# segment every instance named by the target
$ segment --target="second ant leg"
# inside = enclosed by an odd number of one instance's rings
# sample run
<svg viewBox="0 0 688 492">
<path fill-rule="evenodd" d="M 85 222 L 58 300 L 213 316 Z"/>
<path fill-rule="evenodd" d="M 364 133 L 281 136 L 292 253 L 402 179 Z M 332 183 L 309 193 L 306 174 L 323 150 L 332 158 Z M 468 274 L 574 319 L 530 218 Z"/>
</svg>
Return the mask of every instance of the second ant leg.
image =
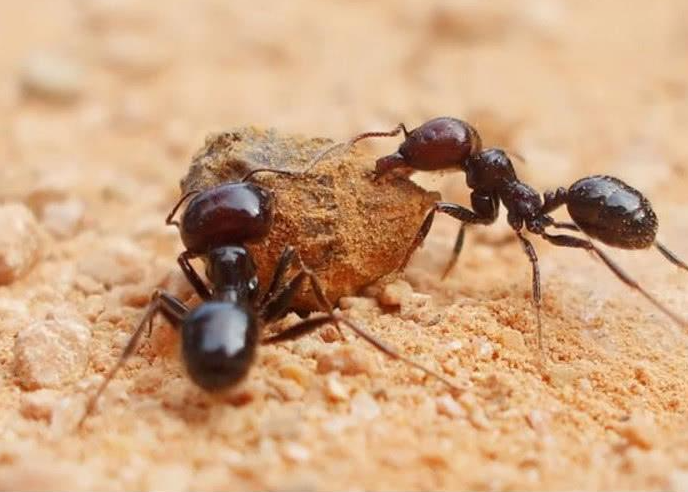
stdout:
<svg viewBox="0 0 688 492">
<path fill-rule="evenodd" d="M 661 243 L 659 241 L 655 241 L 655 246 L 662 255 L 669 261 L 676 266 L 685 270 L 688 270 L 688 265 L 683 261 L 674 253 L 668 249 Z"/>
<path fill-rule="evenodd" d="M 146 311 L 138 326 L 132 335 L 117 362 L 108 373 L 96 392 L 90 399 L 87 404 L 85 412 L 78 424 L 79 428 L 86 419 L 93 411 L 98 399 L 119 370 L 125 363 L 128 358 L 133 354 L 140 339 L 147 327 L 150 327 L 156 314 L 160 313 L 171 323 L 173 327 L 178 328 L 181 324 L 188 311 L 188 309 L 180 300 L 168 293 L 156 290 Z"/>
<path fill-rule="evenodd" d="M 688 329 L 688 319 L 687 321 L 664 305 L 637 282 L 633 279 L 605 253 L 588 240 L 566 235 L 552 235 L 545 233 L 541 236 L 553 244 L 560 246 L 585 249 L 592 252 L 605 263 L 608 268 L 624 283 L 634 290 L 637 291 L 657 308 L 673 320 L 677 324 L 684 329 Z"/>
<path fill-rule="evenodd" d="M 196 271 L 190 263 L 190 258 L 191 260 L 194 256 L 187 251 L 183 251 L 178 257 L 178 263 L 187 280 L 192 286 L 196 292 L 202 299 L 208 301 L 211 297 L 211 293 Z"/>
<path fill-rule="evenodd" d="M 528 239 L 524 237 L 520 231 L 516 231 L 516 234 L 521 243 L 523 248 L 531 263 L 532 267 L 532 291 L 533 301 L 536 310 L 537 324 L 537 334 L 538 346 L 541 352 L 543 351 L 542 331 L 541 322 L 541 293 L 540 274 L 537 255 L 532 243 Z"/>
</svg>

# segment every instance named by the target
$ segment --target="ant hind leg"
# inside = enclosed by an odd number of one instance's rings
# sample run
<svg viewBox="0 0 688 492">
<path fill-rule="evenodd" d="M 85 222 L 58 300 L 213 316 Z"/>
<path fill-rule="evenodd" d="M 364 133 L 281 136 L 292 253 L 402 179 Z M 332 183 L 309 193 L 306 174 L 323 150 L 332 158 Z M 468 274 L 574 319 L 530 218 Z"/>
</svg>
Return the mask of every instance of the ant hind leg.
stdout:
<svg viewBox="0 0 688 492">
<path fill-rule="evenodd" d="M 655 241 L 654 245 L 663 256 L 669 261 L 673 264 L 680 268 L 688 271 L 688 265 L 675 254 L 658 241 Z"/>
</svg>

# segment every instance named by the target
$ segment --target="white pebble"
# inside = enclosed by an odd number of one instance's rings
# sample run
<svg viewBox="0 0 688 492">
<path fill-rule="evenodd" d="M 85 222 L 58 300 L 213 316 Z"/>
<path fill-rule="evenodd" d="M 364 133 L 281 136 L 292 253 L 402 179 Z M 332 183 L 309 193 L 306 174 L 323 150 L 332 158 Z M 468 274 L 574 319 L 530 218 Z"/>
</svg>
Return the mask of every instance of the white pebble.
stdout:
<svg viewBox="0 0 688 492">
<path fill-rule="evenodd" d="M 61 239 L 73 236 L 78 230 L 82 224 L 85 211 L 85 207 L 82 201 L 75 199 L 70 199 L 64 201 L 48 203 L 43 209 L 41 216 L 42 222 L 45 228 L 54 236 Z"/>
<path fill-rule="evenodd" d="M 15 371 L 22 386 L 28 389 L 47 388 L 57 388 L 81 378 L 87 365 L 89 356 L 88 351 L 91 335 L 90 330 L 76 320 L 39 320 L 27 327 L 18 334 L 14 344 Z"/>
<path fill-rule="evenodd" d="M 26 206 L 16 203 L 0 205 L 0 222 L 3 226 L 2 234 L 0 234 L 0 284 L 11 283 L 25 274 L 37 262 L 40 252 L 43 234 L 33 214 Z"/>
<path fill-rule="evenodd" d="M 22 69 L 21 76 L 22 86 L 25 92 L 40 97 L 67 101 L 77 98 L 83 90 L 83 72 L 80 66 L 70 59 L 51 53 L 35 53 L 26 60 Z"/>
<path fill-rule="evenodd" d="M 368 392 L 359 392 L 351 399 L 351 415 L 357 418 L 367 420 L 371 420 L 380 415 L 381 411 L 379 406 L 373 397 Z"/>
</svg>

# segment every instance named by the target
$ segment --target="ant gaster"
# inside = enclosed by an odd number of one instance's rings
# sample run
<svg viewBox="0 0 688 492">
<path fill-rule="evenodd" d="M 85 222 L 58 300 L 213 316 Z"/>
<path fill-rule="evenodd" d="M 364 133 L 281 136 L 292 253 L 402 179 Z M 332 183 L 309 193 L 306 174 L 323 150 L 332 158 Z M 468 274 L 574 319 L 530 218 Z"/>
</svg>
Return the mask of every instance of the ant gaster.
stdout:
<svg viewBox="0 0 688 492">
<path fill-rule="evenodd" d="M 628 275 L 589 239 L 594 238 L 610 246 L 628 249 L 645 249 L 654 245 L 667 260 L 686 271 L 688 265 L 655 239 L 658 223 L 650 203 L 640 192 L 618 179 L 610 176 L 592 176 L 581 179 L 569 187 L 545 192 L 542 199 L 536 190 L 519 180 L 509 157 L 503 150 L 493 148 L 483 149 L 480 135 L 469 123 L 450 117 L 434 118 L 409 132 L 403 123 L 388 132 L 369 132 L 358 135 L 347 143 L 347 148 L 363 139 L 372 137 L 395 136 L 403 132 L 405 138 L 395 153 L 379 158 L 376 162 L 375 174 L 378 179 L 389 173 L 409 174 L 415 171 L 456 170 L 466 172 L 466 184 L 471 190 L 471 209 L 452 203 L 437 201 L 424 220 L 400 268 L 405 266 L 414 250 L 420 245 L 428 233 L 436 212 L 446 213 L 462 222 L 444 277 L 448 274 L 456 263 L 463 244 L 466 226 L 474 224 L 490 225 L 497 219 L 500 203 L 508 210 L 507 220 L 517 236 L 532 265 L 532 289 L 538 324 L 538 345 L 542 350 L 542 340 L 540 314 L 541 297 L 540 278 L 537 255 L 533 246 L 523 233 L 524 229 L 558 246 L 586 249 L 598 256 L 619 279 L 642 295 L 684 329 L 688 328 L 688 322 L 665 306 Z M 549 214 L 554 210 L 565 204 L 573 223 L 558 223 Z M 583 238 L 562 234 L 552 235 L 545 231 L 549 227 L 578 231 L 589 237 Z"/>
<path fill-rule="evenodd" d="M 81 422 L 93 411 L 97 400 L 116 373 L 134 351 L 147 326 L 150 333 L 155 315 L 161 313 L 174 328 L 181 331 L 183 362 L 191 379 L 200 387 L 210 392 L 230 388 L 245 377 L 252 364 L 259 343 L 270 344 L 298 338 L 328 323 L 345 326 L 391 358 L 400 360 L 436 378 L 455 390 L 462 390 L 439 374 L 405 357 L 352 322 L 334 313 L 315 274 L 306 267 L 293 247 L 285 246 L 277 264 L 270 284 L 261 297 L 255 263 L 245 244 L 263 240 L 269 234 L 274 218 L 275 200 L 271 191 L 245 180 L 256 173 L 264 171 L 292 174 L 268 169 L 253 171 L 240 182 L 230 182 L 202 191 L 192 191 L 182 197 L 167 217 L 166 224 L 178 226 L 186 250 L 179 255 L 178 262 L 187 279 L 202 300 L 200 305 L 191 309 L 173 295 L 163 291 L 155 291 L 147 310 L 120 357 L 89 402 Z M 307 278 L 324 314 L 316 315 L 300 322 L 273 336 L 261 338 L 262 326 L 284 316 L 296 294 Z M 191 265 L 190 260 L 200 256 L 206 261 L 206 276 L 210 286 L 205 283 Z M 285 283 L 285 276 L 295 260 L 299 272 Z M 191 198 L 179 221 L 172 220 L 181 204 Z"/>
</svg>

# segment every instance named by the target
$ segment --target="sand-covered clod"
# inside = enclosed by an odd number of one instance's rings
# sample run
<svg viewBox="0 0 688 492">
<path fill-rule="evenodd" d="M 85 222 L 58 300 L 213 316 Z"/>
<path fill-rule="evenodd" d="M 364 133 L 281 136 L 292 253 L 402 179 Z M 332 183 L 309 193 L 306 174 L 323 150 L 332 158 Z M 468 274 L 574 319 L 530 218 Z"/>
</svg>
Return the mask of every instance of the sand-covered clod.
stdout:
<svg viewBox="0 0 688 492">
<path fill-rule="evenodd" d="M 295 247 L 305 264 L 317 274 L 331 302 L 336 303 L 341 297 L 355 294 L 362 288 L 399 269 L 426 214 L 440 194 L 425 190 L 403 177 L 375 182 L 373 175 L 375 157 L 371 154 L 354 149 L 347 152 L 333 150 L 308 173 L 291 176 L 263 173 L 254 175 L 252 181 L 271 190 L 275 197 L 275 219 L 271 232 L 266 239 L 248 246 L 254 255 L 262 285 L 268 285 L 279 255 L 287 244 Z M 276 131 L 249 127 L 209 136 L 203 148 L 196 153 L 188 173 L 182 180 L 182 194 L 227 182 L 240 180 L 250 171 L 258 169 L 274 169 L 301 173 L 320 153 L 328 150 L 333 144 L 332 140 L 280 134 Z M 307 289 L 293 302 L 296 309 L 314 309 L 318 307 L 315 297 Z"/>
</svg>

